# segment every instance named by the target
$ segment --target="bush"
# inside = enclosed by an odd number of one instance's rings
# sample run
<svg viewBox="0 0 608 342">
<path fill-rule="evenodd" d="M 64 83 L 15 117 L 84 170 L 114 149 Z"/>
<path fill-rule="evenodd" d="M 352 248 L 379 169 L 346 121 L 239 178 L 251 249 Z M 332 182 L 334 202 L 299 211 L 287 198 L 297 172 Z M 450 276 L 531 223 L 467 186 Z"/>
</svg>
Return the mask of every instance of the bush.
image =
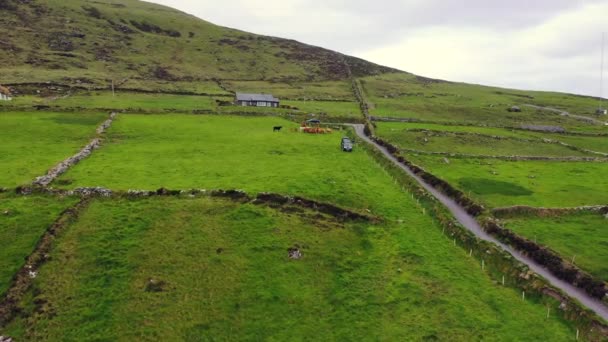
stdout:
<svg viewBox="0 0 608 342">
<path fill-rule="evenodd" d="M 149 33 L 162 34 L 172 37 L 181 37 L 181 33 L 178 31 L 170 29 L 163 29 L 160 27 L 154 24 L 149 23 L 144 21 L 142 22 L 138 22 L 134 20 L 130 20 L 130 22 L 133 26 L 142 31 L 145 32 Z"/>
<path fill-rule="evenodd" d="M 90 6 L 82 6 L 83 10 L 85 11 L 88 16 L 98 19 L 100 19 L 102 18 L 102 14 L 96 7 Z"/>
</svg>

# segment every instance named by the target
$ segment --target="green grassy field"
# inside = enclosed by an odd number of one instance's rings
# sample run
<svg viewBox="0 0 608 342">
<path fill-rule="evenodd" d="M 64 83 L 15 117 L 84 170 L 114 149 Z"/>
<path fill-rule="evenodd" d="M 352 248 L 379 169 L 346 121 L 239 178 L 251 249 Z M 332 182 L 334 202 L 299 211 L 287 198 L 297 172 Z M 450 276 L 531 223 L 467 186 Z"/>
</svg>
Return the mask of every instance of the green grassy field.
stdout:
<svg viewBox="0 0 608 342">
<path fill-rule="evenodd" d="M 14 274 L 24 265 L 25 259 L 33 250 L 37 242 L 44 232 L 59 215 L 59 213 L 76 202 L 75 198 L 54 198 L 39 196 L 13 196 L 6 194 L 0 194 L 0 296 L 7 290 Z"/>
<path fill-rule="evenodd" d="M 608 136 L 595 136 L 591 135 L 585 136 L 575 134 L 540 132 L 517 129 L 502 128 L 459 125 L 446 125 L 427 123 L 412 123 L 390 122 L 375 122 L 380 132 L 392 132 L 406 130 L 421 129 L 437 131 L 475 133 L 494 136 L 518 138 L 519 139 L 545 139 L 563 142 L 577 147 L 599 152 L 608 153 Z"/>
<path fill-rule="evenodd" d="M 579 213 L 575 214 L 552 217 L 517 217 L 506 219 L 506 227 L 532 240 L 536 240 L 539 244 L 546 245 L 560 254 L 567 260 L 574 258 L 575 264 L 583 269 L 608 282 L 608 231 L 606 227 L 608 223 L 608 219 L 599 214 L 593 213 Z"/>
<path fill-rule="evenodd" d="M 530 301 L 522 301 L 518 292 L 492 283 L 480 269 L 477 262 L 443 236 L 429 217 L 419 214 L 412 200 L 402 195 L 403 210 L 410 213 L 402 224 L 371 225 L 363 223 L 339 223 L 318 218 L 312 213 L 283 213 L 269 208 L 206 198 L 155 198 L 140 200 L 102 200 L 94 202 L 57 243 L 50 262 L 41 269 L 25 305 L 28 310 L 5 330 L 10 336 L 30 340 L 307 340 L 351 340 L 363 338 L 373 340 L 539 340 L 566 341 L 574 337 L 574 330 L 555 318 L 545 319 L 547 309 Z M 298 244 L 304 256 L 299 260 L 289 260 L 286 250 Z M 151 278 L 157 286 L 149 286 Z"/>
<path fill-rule="evenodd" d="M 107 118 L 106 114 L 49 113 L 12 112 L 0 112 L 0 165 L 2 165 L 2 172 L 0 172 L 0 187 L 13 187 L 31 182 L 36 177 L 44 174 L 47 170 L 66 158 L 72 155 L 85 145 L 95 134 L 96 126 Z"/>
<path fill-rule="evenodd" d="M 378 123 L 376 133 L 379 136 L 390 141 L 403 149 L 409 149 L 428 152 L 441 152 L 474 155 L 507 156 L 553 156 L 557 157 L 572 156 L 595 156 L 591 154 L 571 149 L 555 143 L 544 143 L 540 138 L 517 138 L 510 136 L 487 135 L 479 132 L 459 132 L 448 130 L 431 131 L 429 126 L 425 132 L 408 129 L 399 129 L 404 125 L 400 123 Z"/>
<path fill-rule="evenodd" d="M 315 101 L 282 101 L 281 104 L 291 106 L 297 108 L 300 112 L 318 114 L 323 113 L 333 117 L 345 117 L 362 118 L 362 116 L 358 102 L 347 102 Z"/>
<path fill-rule="evenodd" d="M 339 223 L 307 211 L 291 212 L 209 198 L 165 197 L 129 200 L 122 198 L 98 199 L 54 241 L 50 261 L 42 267 L 15 320 L 0 333 L 23 340 L 281 340 L 568 341 L 574 338 L 577 324 L 546 316 L 546 306 L 529 299 L 521 301 L 521 290 L 502 286 L 480 270 L 479 262 L 443 235 L 439 226 L 359 144 L 351 154 L 339 151 L 343 131 L 321 136 L 297 133 L 298 121 L 311 112 L 326 122 L 363 120 L 351 81 L 360 84 L 372 115 L 416 119 L 437 124 L 378 123 L 378 135 L 403 147 L 433 152 L 544 156 L 581 156 L 587 153 L 540 141 L 548 138 L 599 152 L 608 152 L 608 138 L 511 130 L 526 124 L 561 126 L 569 132 L 608 133 L 608 127 L 524 106 L 530 104 L 553 107 L 595 119 L 596 99 L 576 95 L 506 89 L 432 80 L 291 40 L 258 35 L 218 26 L 164 6 L 133 0 L 58 0 L 36 1 L 0 0 L 0 44 L 7 54 L 0 54 L 0 76 L 18 94 L 13 102 L 0 102 L 0 188 L 26 184 L 85 145 L 108 114 L 94 113 L 115 109 L 122 112 L 105 135 L 102 147 L 59 178 L 52 186 L 65 189 L 102 186 L 114 190 L 171 188 L 242 189 L 250 193 L 269 191 L 312 198 L 381 216 L 381 223 Z M 411 154 L 407 157 L 492 208 L 520 204 L 549 207 L 608 203 L 608 163 L 507 161 L 423 156 Z M 0 294 L 50 222 L 75 200 L 36 196 L 18 197 L 0 194 Z M 507 226 L 554 249 L 566 257 L 576 254 L 580 266 L 606 279 L 604 218 L 577 215 L 545 219 L 525 217 L 508 220 Z M 220 106 L 216 100 L 231 101 L 234 92 L 270 93 L 299 110 Z M 300 260 L 288 260 L 287 249 L 297 243 L 305 256 Z M 34 106 L 50 106 L 47 111 L 80 111 L 72 113 L 31 112 Z M 150 278 L 161 282 L 161 291 L 146 291 Z M 403 131 L 411 128 L 441 131 L 441 135 Z M 86 91 L 109 88 L 113 79 L 118 89 L 116 98 L 108 90 Z M 520 105 L 522 113 L 506 112 L 511 105 Z M 489 134 L 511 138 L 496 141 Z M 282 132 L 272 132 L 273 126 L 283 126 Z M 485 134 L 460 136 L 454 132 Z"/>
<path fill-rule="evenodd" d="M 429 80 L 405 73 L 363 77 L 361 83 L 365 91 L 367 100 L 371 105 L 370 114 L 382 117 L 403 117 L 431 121 L 481 123 L 496 126 L 510 126 L 519 127 L 522 123 L 559 126 L 569 129 L 608 132 L 608 127 L 588 124 L 570 117 L 564 117 L 551 112 L 541 111 L 522 105 L 527 103 L 553 107 L 568 110 L 575 114 L 598 118 L 593 114 L 597 105 L 594 98 L 556 93 L 514 90 L 459 83 L 455 83 Z M 522 113 L 510 113 L 505 110 L 513 105 L 520 105 Z"/>
<path fill-rule="evenodd" d="M 117 92 L 113 97 L 111 92 L 105 92 L 96 92 L 80 94 L 76 94 L 68 97 L 52 101 L 42 101 L 47 105 L 52 106 L 74 108 L 105 109 L 127 110 L 134 111 L 160 111 L 179 110 L 183 111 L 200 110 L 216 110 L 216 103 L 214 98 L 209 96 L 176 95 L 166 94 L 152 94 L 125 92 Z M 224 98 L 229 100 L 232 98 Z"/>
<path fill-rule="evenodd" d="M 184 112 L 198 112 L 202 111 L 222 114 L 239 113 L 244 112 L 266 114 L 320 114 L 327 118 L 362 118 L 358 103 L 343 101 L 295 101 L 289 100 L 281 101 L 281 105 L 287 105 L 295 109 L 256 107 L 244 107 L 232 105 L 224 106 L 219 106 L 217 101 L 233 101 L 234 96 L 205 96 L 165 94 L 161 93 L 155 94 L 118 91 L 114 95 L 109 91 L 99 91 L 87 92 L 81 91 L 69 96 L 57 98 L 50 97 L 30 96 L 16 97 L 15 101 L 0 103 L 5 108 L 13 108 L 17 110 L 30 109 L 34 106 L 49 106 L 51 110 L 71 109 L 104 110 L 116 110 L 140 113 L 162 113 L 179 111 Z"/>
<path fill-rule="evenodd" d="M 533 161 L 509 161 L 466 158 L 449 158 L 450 163 L 446 164 L 442 157 L 413 155 L 409 153 L 408 158 L 415 163 L 470 195 L 475 199 L 491 207 L 500 207 L 518 205 L 526 205 L 542 207 L 572 207 L 576 206 L 604 204 L 608 203 L 608 181 L 604 175 L 608 173 L 608 163 Z"/>
<path fill-rule="evenodd" d="M 286 83 L 282 82 L 254 81 L 223 81 L 226 87 L 234 92 L 251 93 L 266 93 L 271 94 L 283 100 L 338 100 L 355 101 L 351 83 L 345 80 L 343 81 L 305 82 Z"/>
<path fill-rule="evenodd" d="M 161 80 L 139 79 L 132 78 L 127 80 L 119 85 L 117 84 L 117 89 L 132 89 L 170 93 L 174 92 L 212 95 L 227 96 L 232 96 L 232 94 L 226 91 L 219 86 L 217 82 L 211 81 L 203 81 L 199 80 L 194 82 L 187 81 L 167 80 Z"/>
<path fill-rule="evenodd" d="M 385 175 L 384 171 L 362 149 L 356 148 L 353 153 L 340 152 L 340 140 L 344 133 L 337 132 L 327 135 L 314 135 L 292 132 L 299 125 L 279 118 L 263 117 L 247 118 L 241 117 L 177 115 L 120 115 L 107 133 L 105 145 L 89 158 L 74 167 L 61 177 L 61 183 L 72 182 L 66 187 L 91 186 L 102 186 L 114 189 L 156 189 L 162 187 L 181 189 L 198 188 L 238 188 L 253 192 L 270 191 L 303 195 L 344 205 L 375 210 L 389 200 L 395 186 Z M 283 126 L 282 132 L 273 132 L 273 126 Z M 394 203 L 392 208 L 398 208 L 398 204 Z"/>
</svg>

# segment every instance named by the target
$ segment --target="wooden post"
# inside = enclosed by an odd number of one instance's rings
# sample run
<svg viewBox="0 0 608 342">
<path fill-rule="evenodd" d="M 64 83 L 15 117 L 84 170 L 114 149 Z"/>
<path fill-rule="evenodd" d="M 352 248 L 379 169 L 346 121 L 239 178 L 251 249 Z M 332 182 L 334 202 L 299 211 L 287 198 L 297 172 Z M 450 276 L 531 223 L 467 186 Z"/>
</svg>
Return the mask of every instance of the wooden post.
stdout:
<svg viewBox="0 0 608 342">
<path fill-rule="evenodd" d="M 502 284 L 504 287 L 505 283 L 505 277 L 503 274 L 502 279 Z"/>
<path fill-rule="evenodd" d="M 550 307 L 548 307 L 547 310 L 547 317 L 545 318 L 549 319 L 550 313 Z"/>
<path fill-rule="evenodd" d="M 580 339 L 579 338 L 579 329 L 577 329 L 576 332 L 576 340 Z"/>
<path fill-rule="evenodd" d="M 114 98 L 115 94 L 114 85 L 114 81 L 112 78 L 111 87 L 112 91 L 112 95 Z"/>
<path fill-rule="evenodd" d="M 472 256 L 472 249 L 470 249 L 469 256 Z"/>
<path fill-rule="evenodd" d="M 486 261 L 482 260 L 481 264 L 482 268 L 482 271 L 485 270 L 485 262 Z"/>
<path fill-rule="evenodd" d="M 522 300 L 525 300 L 525 291 L 522 291 Z"/>
</svg>

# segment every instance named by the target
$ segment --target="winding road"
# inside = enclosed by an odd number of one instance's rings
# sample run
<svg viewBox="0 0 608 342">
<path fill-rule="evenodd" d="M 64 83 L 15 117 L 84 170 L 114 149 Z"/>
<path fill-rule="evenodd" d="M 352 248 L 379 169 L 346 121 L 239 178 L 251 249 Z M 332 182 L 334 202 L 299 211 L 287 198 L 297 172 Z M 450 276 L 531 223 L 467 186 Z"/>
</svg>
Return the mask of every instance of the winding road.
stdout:
<svg viewBox="0 0 608 342">
<path fill-rule="evenodd" d="M 353 127 L 358 137 L 374 147 L 397 166 L 403 170 L 450 210 L 459 223 L 474 234 L 480 239 L 494 243 L 513 256 L 514 258 L 527 265 L 530 269 L 544 278 L 553 286 L 558 288 L 571 297 L 575 299 L 604 319 L 608 321 L 608 307 L 599 300 L 590 296 L 582 290 L 556 277 L 548 270 L 523 254 L 498 240 L 485 232 L 473 216 L 467 213 L 464 208 L 448 197 L 427 183 L 421 178 L 412 172 L 409 168 L 402 164 L 383 147 L 377 144 L 364 134 L 364 124 L 348 124 Z"/>
</svg>

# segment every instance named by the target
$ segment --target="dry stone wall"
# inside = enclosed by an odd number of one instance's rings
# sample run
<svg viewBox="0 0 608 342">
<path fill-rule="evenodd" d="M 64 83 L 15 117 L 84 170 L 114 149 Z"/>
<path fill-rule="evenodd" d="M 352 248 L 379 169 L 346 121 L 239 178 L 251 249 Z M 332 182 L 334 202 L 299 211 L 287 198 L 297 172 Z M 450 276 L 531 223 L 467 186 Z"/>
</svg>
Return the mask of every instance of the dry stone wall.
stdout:
<svg viewBox="0 0 608 342">
<path fill-rule="evenodd" d="M 492 215 L 497 218 L 506 218 L 514 216 L 529 215 L 533 215 L 541 217 L 547 217 L 564 215 L 582 212 L 591 212 L 605 215 L 608 214 L 608 205 L 584 206 L 568 208 L 552 208 L 534 207 L 519 205 L 509 207 L 495 208 L 491 210 Z"/>
<path fill-rule="evenodd" d="M 496 221 L 488 218 L 482 225 L 485 231 L 517 249 L 531 258 L 552 272 L 557 277 L 577 287 L 582 289 L 590 295 L 601 300 L 605 300 L 608 295 L 608 285 L 604 281 L 585 272 L 574 265 L 566 261 L 557 253 L 549 249 L 523 237 L 508 229 L 504 228 Z"/>
<path fill-rule="evenodd" d="M 101 143 L 101 138 L 96 137 L 77 153 L 61 162 L 51 169 L 45 175 L 37 177 L 33 182 L 33 185 L 38 186 L 46 187 L 59 176 L 67 171 L 71 167 L 87 157 L 96 149 L 100 147 Z M 108 119 L 101 124 L 96 130 L 98 136 L 104 133 L 111 125 L 116 116 L 116 112 L 113 112 Z"/>
<path fill-rule="evenodd" d="M 369 148 L 370 152 L 374 158 L 384 165 L 400 184 L 405 185 L 419 201 L 422 206 L 428 210 L 432 217 L 440 223 L 444 230 L 445 235 L 456 244 L 468 251 L 470 256 L 479 260 L 481 268 L 496 280 L 496 284 L 500 284 L 517 287 L 525 293 L 526 298 L 536 298 L 551 308 L 551 313 L 556 312 L 562 317 L 575 323 L 580 330 L 581 338 L 592 341 L 605 341 L 608 336 L 608 325 L 589 310 L 560 290 L 552 286 L 543 278 L 534 272 L 527 266 L 520 262 L 507 252 L 493 243 L 479 239 L 473 233 L 461 226 L 446 208 L 436 199 L 416 182 L 386 159 L 377 149 Z"/>
</svg>

